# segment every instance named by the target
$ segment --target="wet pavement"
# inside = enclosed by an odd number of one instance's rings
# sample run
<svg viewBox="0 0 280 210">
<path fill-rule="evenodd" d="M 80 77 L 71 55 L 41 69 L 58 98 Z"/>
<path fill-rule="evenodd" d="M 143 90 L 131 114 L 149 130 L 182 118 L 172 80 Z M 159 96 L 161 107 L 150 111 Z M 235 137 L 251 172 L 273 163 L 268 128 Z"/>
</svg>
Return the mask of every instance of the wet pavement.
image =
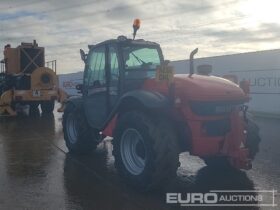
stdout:
<svg viewBox="0 0 280 210">
<path fill-rule="evenodd" d="M 0 209 L 80 209 L 99 209 L 103 210 L 116 209 L 128 210 L 133 209 L 176 209 L 180 207 L 165 203 L 165 192 L 206 192 L 210 190 L 252 190 L 256 189 L 267 190 L 280 190 L 280 120 L 255 118 L 261 129 L 260 133 L 262 140 L 259 153 L 253 164 L 253 169 L 247 172 L 231 170 L 215 170 L 205 166 L 199 158 L 192 157 L 185 153 L 180 155 L 181 166 L 178 170 L 178 177 L 161 191 L 146 193 L 141 193 L 126 186 L 120 179 L 113 165 L 112 147 L 109 139 L 100 144 L 97 150 L 88 156 L 76 156 L 70 155 L 64 143 L 60 112 L 53 115 L 39 116 L 20 116 L 16 118 L 6 117 L 0 117 Z M 280 197 L 278 193 L 275 198 L 278 207 L 245 207 L 241 209 L 280 209 L 279 204 Z M 181 209 L 210 209 L 210 207 L 193 208 L 181 207 Z M 237 207 L 222 207 L 221 209 L 237 209 Z M 217 206 L 211 209 L 218 209 Z"/>
</svg>

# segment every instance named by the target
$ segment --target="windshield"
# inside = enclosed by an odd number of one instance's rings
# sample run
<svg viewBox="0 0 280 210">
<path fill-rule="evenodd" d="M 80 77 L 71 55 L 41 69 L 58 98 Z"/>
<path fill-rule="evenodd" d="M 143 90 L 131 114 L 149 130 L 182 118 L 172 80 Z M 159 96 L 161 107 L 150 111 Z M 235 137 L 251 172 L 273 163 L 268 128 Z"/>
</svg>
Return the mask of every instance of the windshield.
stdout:
<svg viewBox="0 0 280 210">
<path fill-rule="evenodd" d="M 152 47 L 144 46 L 127 46 L 123 47 L 123 55 L 125 67 L 126 70 L 133 69 L 141 69 L 139 68 L 146 70 L 155 70 L 156 66 L 160 64 L 160 57 L 159 52 L 157 48 L 153 46 Z"/>
</svg>

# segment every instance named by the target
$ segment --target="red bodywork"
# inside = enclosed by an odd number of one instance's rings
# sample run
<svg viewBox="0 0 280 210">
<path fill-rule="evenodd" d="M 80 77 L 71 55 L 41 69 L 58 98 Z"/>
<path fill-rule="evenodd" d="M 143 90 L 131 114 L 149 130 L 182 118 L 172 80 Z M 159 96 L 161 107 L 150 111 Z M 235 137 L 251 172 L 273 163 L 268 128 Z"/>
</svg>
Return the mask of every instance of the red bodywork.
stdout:
<svg viewBox="0 0 280 210">
<path fill-rule="evenodd" d="M 237 168 L 248 169 L 251 167 L 251 162 L 248 158 L 248 151 L 244 147 L 246 138 L 245 123 L 242 113 L 237 107 L 228 114 L 224 115 L 202 116 L 195 114 L 192 110 L 190 104 L 192 102 L 209 102 L 224 101 L 230 103 L 235 103 L 237 102 L 241 104 L 248 101 L 248 95 L 244 93 L 244 91 L 231 81 L 222 78 L 211 76 L 193 75 L 190 77 L 185 74 L 183 75 L 174 75 L 174 82 L 175 88 L 174 95 L 175 101 L 173 113 L 174 113 L 174 119 L 183 121 L 186 126 L 186 130 L 190 132 L 190 139 L 186 139 L 190 145 L 189 152 L 193 155 L 202 157 L 219 156 L 224 156 L 228 157 L 233 166 Z M 216 120 L 228 120 L 230 124 L 230 130 L 224 136 L 208 136 L 203 127 L 204 123 Z M 158 92 L 164 95 L 168 96 L 169 92 L 169 86 L 167 82 L 158 82 L 154 79 L 148 79 L 143 85 L 143 89 L 152 92 Z M 104 135 L 111 136 L 116 123 L 116 117 L 111 121 L 103 132 Z"/>
</svg>

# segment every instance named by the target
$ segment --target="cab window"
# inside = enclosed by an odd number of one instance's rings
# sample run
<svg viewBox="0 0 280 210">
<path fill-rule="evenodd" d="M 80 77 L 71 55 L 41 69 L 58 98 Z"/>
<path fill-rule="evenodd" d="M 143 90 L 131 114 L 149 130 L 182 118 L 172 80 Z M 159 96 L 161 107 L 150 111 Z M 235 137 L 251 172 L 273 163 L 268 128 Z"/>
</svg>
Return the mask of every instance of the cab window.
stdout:
<svg viewBox="0 0 280 210">
<path fill-rule="evenodd" d="M 104 46 L 93 49 L 94 50 L 90 52 L 87 62 L 88 62 L 87 81 L 88 87 L 96 87 L 105 86 L 106 82 L 105 69 L 105 46 Z"/>
<path fill-rule="evenodd" d="M 145 66 L 149 69 L 153 69 L 154 68 L 158 65 L 160 64 L 160 57 L 157 48 L 153 47 L 133 46 L 127 46 L 123 48 L 123 54 L 125 66 L 126 69 L 133 69 L 140 68 L 144 66 Z"/>
</svg>

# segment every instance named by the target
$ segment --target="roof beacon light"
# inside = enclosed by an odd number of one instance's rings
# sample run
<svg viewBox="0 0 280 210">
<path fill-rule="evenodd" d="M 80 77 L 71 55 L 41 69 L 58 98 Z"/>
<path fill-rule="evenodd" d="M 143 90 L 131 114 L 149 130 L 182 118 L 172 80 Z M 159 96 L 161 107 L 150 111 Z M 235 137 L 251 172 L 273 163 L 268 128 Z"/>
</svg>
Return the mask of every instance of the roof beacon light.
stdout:
<svg viewBox="0 0 280 210">
<path fill-rule="evenodd" d="M 133 23 L 133 41 L 135 39 L 137 31 L 140 27 L 141 22 L 140 19 L 135 19 Z"/>
</svg>

